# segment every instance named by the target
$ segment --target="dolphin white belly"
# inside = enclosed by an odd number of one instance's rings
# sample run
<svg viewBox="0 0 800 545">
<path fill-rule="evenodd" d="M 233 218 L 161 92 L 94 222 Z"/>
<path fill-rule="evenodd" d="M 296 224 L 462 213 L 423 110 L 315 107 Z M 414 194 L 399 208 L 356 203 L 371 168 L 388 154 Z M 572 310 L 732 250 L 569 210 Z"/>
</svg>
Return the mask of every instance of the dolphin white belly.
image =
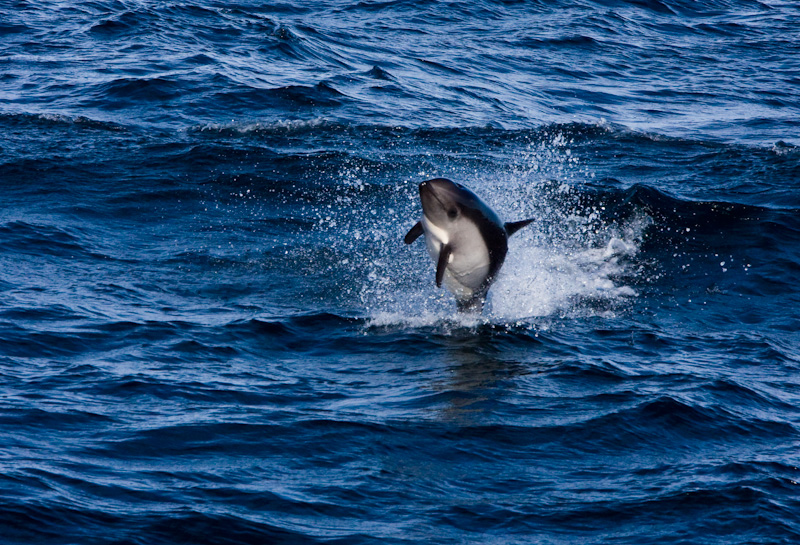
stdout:
<svg viewBox="0 0 800 545">
<path fill-rule="evenodd" d="M 437 227 L 423 216 L 422 225 L 424 231 L 427 250 L 434 262 L 438 261 L 441 248 L 448 243 L 451 249 L 448 264 L 445 271 L 444 284 L 458 299 L 469 299 L 483 285 L 488 275 L 490 266 L 490 258 L 488 249 L 477 227 L 473 224 L 468 223 L 453 234 Z"/>
</svg>

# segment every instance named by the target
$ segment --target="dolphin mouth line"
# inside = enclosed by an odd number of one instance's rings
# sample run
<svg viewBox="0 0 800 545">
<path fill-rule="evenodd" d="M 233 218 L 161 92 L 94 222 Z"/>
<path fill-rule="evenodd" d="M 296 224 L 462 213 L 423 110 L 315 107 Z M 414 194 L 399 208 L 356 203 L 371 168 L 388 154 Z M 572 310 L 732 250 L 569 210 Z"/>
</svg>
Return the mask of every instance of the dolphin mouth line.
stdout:
<svg viewBox="0 0 800 545">
<path fill-rule="evenodd" d="M 436 193 L 433 188 L 429 188 L 428 190 L 430 193 L 434 198 L 441 205 L 443 209 L 446 209 L 446 207 Z M 427 184 L 426 187 L 428 187 Z"/>
<path fill-rule="evenodd" d="M 444 210 L 445 207 L 446 208 L 444 204 L 438 196 L 434 193 L 433 194 L 434 198 L 437 200 Z"/>
</svg>

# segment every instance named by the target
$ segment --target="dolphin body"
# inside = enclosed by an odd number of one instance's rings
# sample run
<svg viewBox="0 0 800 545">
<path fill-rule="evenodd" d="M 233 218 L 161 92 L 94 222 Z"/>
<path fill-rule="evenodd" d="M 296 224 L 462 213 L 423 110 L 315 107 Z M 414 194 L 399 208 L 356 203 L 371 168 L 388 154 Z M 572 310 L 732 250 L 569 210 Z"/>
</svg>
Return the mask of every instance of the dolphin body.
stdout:
<svg viewBox="0 0 800 545">
<path fill-rule="evenodd" d="M 443 178 L 437 178 L 420 183 L 419 190 L 423 213 L 422 219 L 405 235 L 404 242 L 409 245 L 424 234 L 428 253 L 436 264 L 436 285 L 441 288 L 442 282 L 455 296 L 458 310 L 462 312 L 481 312 L 489 289 L 506 258 L 508 237 L 533 221 L 532 219 L 504 224 L 493 210 L 471 191 L 462 185 Z"/>
</svg>

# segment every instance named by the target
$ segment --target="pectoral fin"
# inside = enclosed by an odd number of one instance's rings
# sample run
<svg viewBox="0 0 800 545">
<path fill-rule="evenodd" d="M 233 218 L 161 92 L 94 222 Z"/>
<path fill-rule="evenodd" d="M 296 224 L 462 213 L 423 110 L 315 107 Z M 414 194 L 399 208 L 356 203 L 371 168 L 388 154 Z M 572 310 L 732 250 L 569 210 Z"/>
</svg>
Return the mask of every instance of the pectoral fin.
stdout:
<svg viewBox="0 0 800 545">
<path fill-rule="evenodd" d="M 410 244 L 412 243 L 423 234 L 423 228 L 421 222 L 417 222 L 410 230 L 405 236 L 404 239 L 405 244 Z"/>
<path fill-rule="evenodd" d="M 438 259 L 436 274 L 436 286 L 441 287 L 442 282 L 445 272 L 446 268 L 448 264 L 451 253 L 451 248 L 449 244 L 446 244 L 441 247 Z"/>
<path fill-rule="evenodd" d="M 504 225 L 507 235 L 510 236 L 512 235 L 522 228 L 528 225 L 534 221 L 534 219 L 525 220 L 514 222 L 508 222 Z"/>
</svg>

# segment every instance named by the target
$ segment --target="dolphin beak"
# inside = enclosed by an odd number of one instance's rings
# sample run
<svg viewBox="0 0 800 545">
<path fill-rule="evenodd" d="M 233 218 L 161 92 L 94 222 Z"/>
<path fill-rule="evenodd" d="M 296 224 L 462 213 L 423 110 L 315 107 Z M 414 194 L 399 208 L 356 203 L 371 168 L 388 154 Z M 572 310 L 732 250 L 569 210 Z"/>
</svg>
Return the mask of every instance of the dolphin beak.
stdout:
<svg viewBox="0 0 800 545">
<path fill-rule="evenodd" d="M 430 184 L 427 183 L 429 182 L 421 182 L 419 185 L 419 192 L 420 198 L 421 200 L 425 194 L 431 192 L 431 188 Z"/>
</svg>

